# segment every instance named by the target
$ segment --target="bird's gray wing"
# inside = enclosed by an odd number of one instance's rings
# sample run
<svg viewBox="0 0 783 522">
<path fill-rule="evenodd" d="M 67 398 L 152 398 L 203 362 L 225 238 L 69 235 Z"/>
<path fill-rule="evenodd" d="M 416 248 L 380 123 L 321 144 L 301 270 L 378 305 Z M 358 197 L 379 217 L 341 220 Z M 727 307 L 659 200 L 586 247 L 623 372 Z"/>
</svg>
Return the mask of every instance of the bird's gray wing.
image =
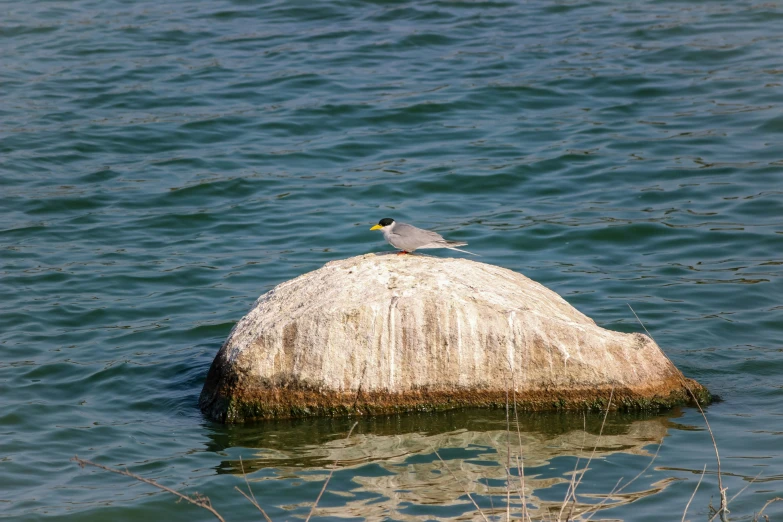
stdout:
<svg viewBox="0 0 783 522">
<path fill-rule="evenodd" d="M 435 232 L 418 228 L 414 226 L 402 223 L 397 223 L 390 235 L 389 241 L 395 247 L 409 252 L 422 247 L 429 248 L 440 248 L 445 246 L 446 241 L 440 235 Z M 442 246 L 437 244 L 442 242 Z"/>
</svg>

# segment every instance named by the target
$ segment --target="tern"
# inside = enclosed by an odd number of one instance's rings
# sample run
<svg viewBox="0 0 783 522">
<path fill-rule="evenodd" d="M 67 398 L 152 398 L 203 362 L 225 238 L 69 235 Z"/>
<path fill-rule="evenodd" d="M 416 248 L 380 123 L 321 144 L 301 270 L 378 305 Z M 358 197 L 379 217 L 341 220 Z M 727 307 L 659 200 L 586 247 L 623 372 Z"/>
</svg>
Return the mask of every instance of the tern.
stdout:
<svg viewBox="0 0 783 522">
<path fill-rule="evenodd" d="M 468 245 L 466 242 L 450 241 L 446 240 L 442 236 L 435 232 L 418 228 L 409 224 L 399 223 L 390 218 L 383 218 L 369 230 L 381 230 L 387 242 L 401 251 L 397 255 L 409 254 L 418 249 L 423 249 L 446 248 L 473 255 L 478 255 L 470 252 L 455 247 Z"/>
</svg>

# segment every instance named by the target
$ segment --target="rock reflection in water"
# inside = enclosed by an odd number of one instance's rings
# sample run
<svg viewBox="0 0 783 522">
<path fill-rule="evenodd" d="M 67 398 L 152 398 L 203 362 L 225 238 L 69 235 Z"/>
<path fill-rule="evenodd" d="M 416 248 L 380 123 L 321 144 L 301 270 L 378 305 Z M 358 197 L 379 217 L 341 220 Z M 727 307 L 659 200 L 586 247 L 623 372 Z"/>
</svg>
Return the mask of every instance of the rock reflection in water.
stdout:
<svg viewBox="0 0 783 522">
<path fill-rule="evenodd" d="M 354 419 L 316 419 L 264 423 L 230 428 L 213 437 L 217 449 L 242 447 L 253 449 L 241 452 L 248 480 L 260 488 L 270 479 L 318 483 L 318 490 L 335 462 L 336 469 L 317 511 L 320 516 L 354 516 L 370 519 L 393 518 L 399 520 L 448 519 L 471 519 L 478 514 L 464 491 L 468 491 L 486 516 L 507 513 L 507 476 L 511 478 L 510 505 L 513 516 L 522 514 L 520 463 L 524 465 L 524 497 L 532 519 L 546 519 L 559 513 L 575 470 L 577 480 L 594 450 L 587 474 L 577 490 L 577 501 L 566 508 L 573 515 L 625 504 L 661 492 L 673 479 L 656 475 L 653 465 L 628 489 L 617 490 L 646 468 L 667 433 L 670 417 L 610 414 L 599 439 L 602 415 L 561 414 L 520 416 L 520 431 L 516 431 L 512 414 L 510 431 L 506 430 L 505 412 L 468 410 L 429 415 L 405 415 L 360 420 L 350 439 L 344 439 Z M 223 462 L 219 473 L 242 473 L 237 459 Z M 287 506 L 295 512 L 303 506 Z"/>
</svg>

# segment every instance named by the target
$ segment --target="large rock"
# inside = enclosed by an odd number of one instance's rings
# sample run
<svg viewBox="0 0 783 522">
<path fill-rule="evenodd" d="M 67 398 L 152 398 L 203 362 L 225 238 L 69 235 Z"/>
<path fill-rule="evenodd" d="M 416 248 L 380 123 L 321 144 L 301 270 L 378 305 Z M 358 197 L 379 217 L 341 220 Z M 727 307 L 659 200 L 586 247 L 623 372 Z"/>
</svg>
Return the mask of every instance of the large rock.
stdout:
<svg viewBox="0 0 783 522">
<path fill-rule="evenodd" d="M 526 410 L 587 409 L 604 406 L 613 393 L 612 406 L 629 409 L 667 407 L 691 400 L 687 387 L 702 401 L 709 401 L 709 392 L 693 380 L 686 380 L 648 336 L 604 330 L 552 291 L 522 275 L 503 268 L 464 259 L 370 254 L 338 261 L 284 283 L 259 298 L 250 312 L 237 323 L 211 366 L 200 399 L 201 410 L 218 421 L 235 422 L 262 418 L 319 415 L 373 414 L 412 410 L 505 405 L 508 397 Z"/>
</svg>

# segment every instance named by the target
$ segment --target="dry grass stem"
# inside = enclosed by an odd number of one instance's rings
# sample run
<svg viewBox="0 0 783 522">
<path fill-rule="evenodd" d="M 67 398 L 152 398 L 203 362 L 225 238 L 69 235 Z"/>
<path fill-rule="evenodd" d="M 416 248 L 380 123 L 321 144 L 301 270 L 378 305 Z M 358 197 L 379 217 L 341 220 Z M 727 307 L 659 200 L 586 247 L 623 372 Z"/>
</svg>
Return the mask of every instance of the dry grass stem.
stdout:
<svg viewBox="0 0 783 522">
<path fill-rule="evenodd" d="M 725 514 L 729 514 L 728 506 L 728 502 L 726 498 L 726 488 L 723 487 L 722 480 L 721 462 L 716 441 L 708 420 L 701 406 L 700 402 L 684 378 L 685 377 L 681 377 L 682 383 L 693 399 L 704 420 L 713 444 L 714 451 L 716 456 L 717 468 L 717 473 L 718 483 L 721 501 L 719 509 L 716 513 L 710 520 L 713 520 L 717 515 L 721 515 L 721 519 L 725 521 Z M 628 305 L 635 317 L 649 337 L 654 341 L 653 337 L 644 325 L 629 303 Z M 661 350 L 665 357 L 675 366 L 666 353 Z"/>
<path fill-rule="evenodd" d="M 763 470 L 762 470 L 744 487 L 730 499 L 729 498 L 729 503 L 732 502 L 760 477 L 763 472 Z"/>
<path fill-rule="evenodd" d="M 486 489 L 487 496 L 489 500 L 490 504 L 490 512 L 494 513 L 495 509 L 494 504 L 493 497 L 491 493 L 491 488 L 489 484 L 489 480 L 486 480 L 484 485 Z M 478 484 L 481 484 L 480 480 Z"/>
<path fill-rule="evenodd" d="M 619 486 L 624 477 L 621 477 L 616 483 L 615 485 L 608 495 L 604 496 L 603 500 L 596 505 L 590 507 L 580 514 L 584 514 L 590 511 L 590 516 L 583 522 L 588 522 L 601 508 L 608 500 L 620 492 L 622 488 L 618 489 Z"/>
<path fill-rule="evenodd" d="M 524 473 L 523 448 L 517 408 L 516 393 L 516 387 L 513 369 L 511 374 L 512 380 L 513 407 L 516 429 L 518 437 L 518 443 L 519 455 L 517 458 L 517 468 L 519 473 L 520 479 L 522 510 L 522 517 L 524 522 L 525 518 L 530 522 L 532 522 L 526 506 L 525 491 L 525 478 Z"/>
<path fill-rule="evenodd" d="M 646 467 L 638 474 L 635 477 L 618 489 L 616 493 L 620 493 L 621 492 L 645 473 L 646 473 L 659 454 L 663 440 L 658 446 L 656 451 L 652 458 Z"/>
<path fill-rule="evenodd" d="M 583 411 L 583 439 L 579 451 L 569 483 L 558 517 L 558 521 L 562 519 L 562 515 L 572 496 L 576 482 L 576 478 L 578 474 L 579 463 L 583 452 L 587 433 L 586 428 L 586 415 Z"/>
<path fill-rule="evenodd" d="M 447 471 L 457 483 L 468 497 L 471 501 L 482 518 L 485 522 L 489 522 L 488 520 L 480 508 L 471 495 L 464 486 L 454 474 L 436 450 L 433 447 L 432 450 Z"/>
<path fill-rule="evenodd" d="M 212 507 L 211 502 L 208 497 L 202 496 L 196 493 L 192 496 L 188 496 L 170 488 L 131 472 L 126 469 L 122 470 L 99 464 L 75 456 L 70 460 L 78 463 L 80 467 L 91 466 L 110 472 L 129 477 L 175 495 L 180 499 L 206 510 L 213 514 L 219 521 L 225 522 L 225 519 Z"/>
<path fill-rule="evenodd" d="M 522 516 L 523 522 L 526 518 L 530 522 L 532 522 L 528 511 L 526 506 L 525 487 L 524 462 L 521 456 L 517 456 L 517 468 L 520 475 L 521 496 L 522 510 Z"/>
<path fill-rule="evenodd" d="M 695 488 L 688 502 L 685 507 L 681 521 L 681 522 L 685 522 L 685 518 L 687 514 L 688 509 L 695 495 L 698 490 L 706 471 L 706 464 L 705 464 L 702 472 Z"/>
<path fill-rule="evenodd" d="M 510 508 L 511 496 L 511 489 L 510 460 L 511 456 L 510 445 L 510 426 L 509 403 L 509 394 L 508 383 L 506 383 L 506 442 L 507 460 L 505 468 L 507 476 L 506 483 L 507 504 L 506 509 L 506 517 L 507 521 L 511 520 Z"/>
<path fill-rule="evenodd" d="M 308 522 L 313 514 L 322 496 L 326 489 L 328 484 L 339 461 L 340 460 L 336 460 L 332 466 L 330 472 L 311 509 L 305 521 Z M 358 421 L 353 424 L 345 438 L 346 442 L 349 439 L 354 429 L 358 424 Z"/>
<path fill-rule="evenodd" d="M 631 484 L 641 477 L 650 467 L 657 457 L 659 453 L 662 446 L 662 441 L 658 446 L 656 451 L 652 458 L 645 468 L 640 472 L 633 478 L 617 489 L 612 491 L 609 496 L 605 497 L 603 501 L 596 506 L 596 508 L 591 508 L 592 512 L 588 518 L 583 522 L 588 522 L 598 510 L 597 508 L 604 504 L 612 495 L 616 495 L 620 493 L 625 489 Z M 619 486 L 620 481 L 619 480 L 615 487 Z"/>
<path fill-rule="evenodd" d="M 259 510 L 264 517 L 267 522 L 273 522 L 264 510 L 263 510 L 256 500 L 249 483 L 244 469 L 243 462 L 240 455 L 240 466 L 242 473 L 243 478 L 247 486 L 248 490 L 250 496 L 240 489 L 235 486 L 235 489 L 239 492 Z"/>
<path fill-rule="evenodd" d="M 613 398 L 614 386 L 613 383 L 611 390 L 609 399 L 596 442 L 586 464 L 585 464 L 584 469 L 578 479 L 573 483 L 573 487 L 571 488 L 572 508 L 573 510 L 573 505 L 577 502 L 576 491 L 589 468 L 589 466 L 594 457 L 597 450 L 597 447 L 603 432 Z M 561 517 L 565 507 L 565 503 L 561 509 L 560 515 Z M 568 498 L 566 498 L 566 502 L 568 502 Z"/>
<path fill-rule="evenodd" d="M 754 519 L 754 520 L 758 520 L 758 519 L 762 514 L 767 507 L 771 504 L 783 500 L 783 497 L 775 497 L 775 498 L 768 500 L 759 512 Z"/>
<path fill-rule="evenodd" d="M 514 491 L 520 499 L 521 502 L 523 498 L 523 496 L 518 487 L 514 486 L 513 487 Z M 505 469 L 509 482 L 511 482 L 510 468 L 505 467 Z M 510 521 L 512 520 L 510 513 L 510 510 L 507 510 L 507 520 Z M 524 517 L 523 515 L 522 521 L 524 522 Z M 510 502 L 509 505 L 510 507 Z"/>
</svg>

